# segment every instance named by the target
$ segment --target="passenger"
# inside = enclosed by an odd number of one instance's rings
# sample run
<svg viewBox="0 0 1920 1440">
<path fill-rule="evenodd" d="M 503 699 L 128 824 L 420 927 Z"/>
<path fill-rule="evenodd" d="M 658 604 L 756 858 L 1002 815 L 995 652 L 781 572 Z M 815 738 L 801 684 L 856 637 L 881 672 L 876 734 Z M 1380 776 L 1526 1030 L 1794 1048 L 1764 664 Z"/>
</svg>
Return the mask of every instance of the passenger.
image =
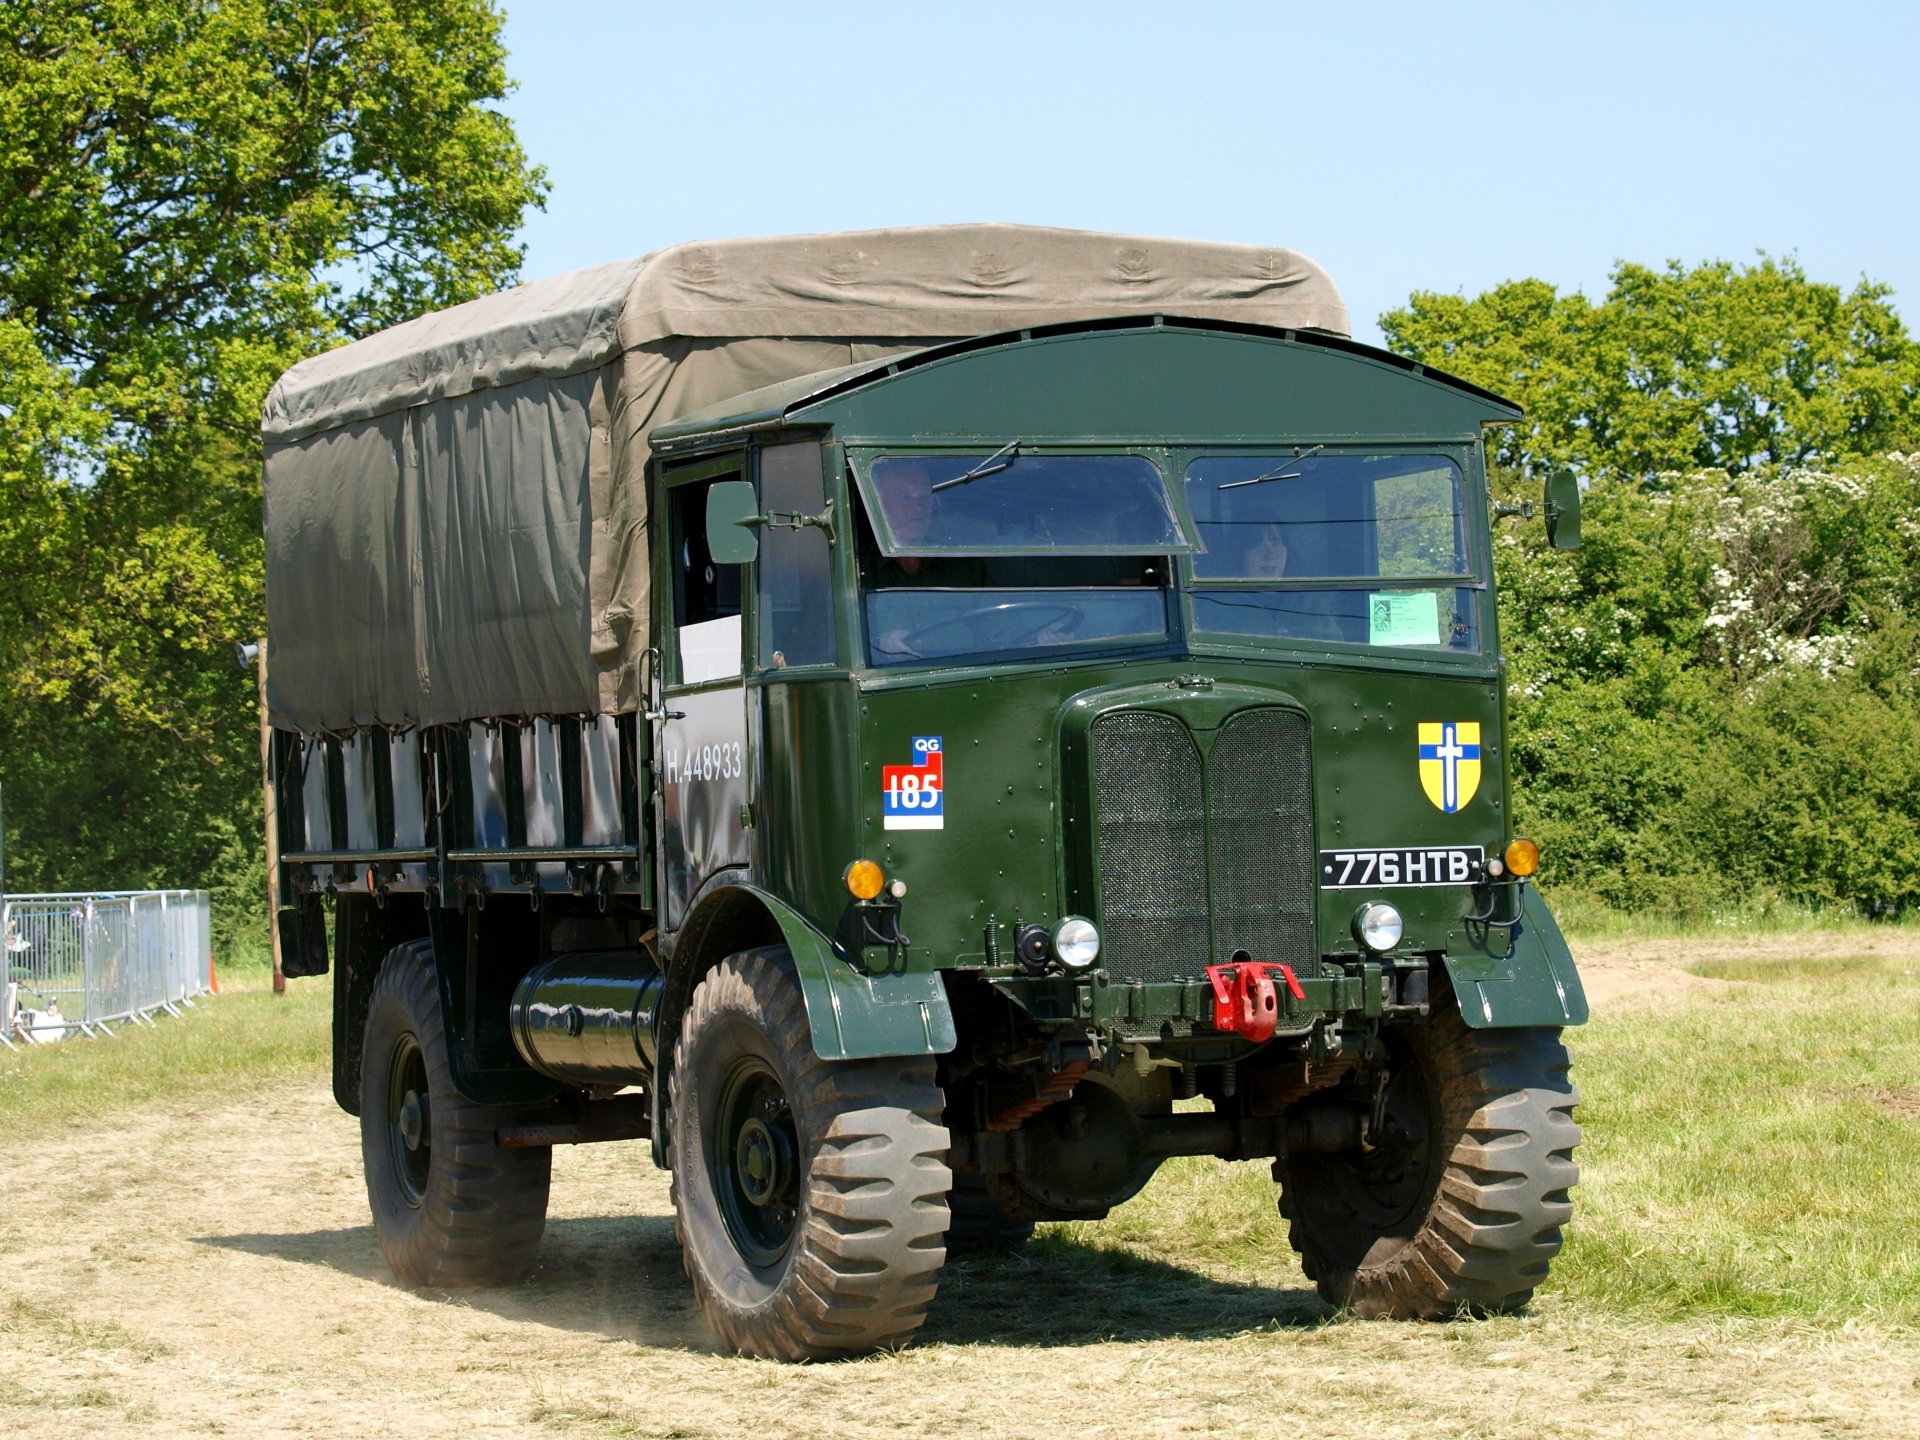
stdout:
<svg viewBox="0 0 1920 1440">
<path fill-rule="evenodd" d="M 1270 523 L 1263 526 L 1248 546 L 1244 562 L 1244 574 L 1250 578 L 1277 578 L 1286 575 L 1290 554 L 1285 535 L 1285 526 L 1279 523 Z"/>
<path fill-rule="evenodd" d="M 1339 641 L 1346 639 L 1340 620 L 1328 610 L 1334 602 L 1332 592 L 1294 591 L 1275 596 L 1275 608 L 1268 613 L 1273 634 L 1290 638 Z M 1263 525 L 1246 548 L 1241 572 L 1248 578 L 1288 578 L 1292 556 L 1284 523 L 1272 522 Z"/>
</svg>

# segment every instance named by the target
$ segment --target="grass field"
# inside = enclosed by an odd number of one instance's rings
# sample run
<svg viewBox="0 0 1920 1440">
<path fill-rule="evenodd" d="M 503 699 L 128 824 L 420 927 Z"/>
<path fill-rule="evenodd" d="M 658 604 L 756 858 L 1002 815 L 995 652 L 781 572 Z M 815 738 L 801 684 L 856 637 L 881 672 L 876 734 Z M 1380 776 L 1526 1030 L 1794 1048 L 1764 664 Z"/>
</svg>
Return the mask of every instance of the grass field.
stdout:
<svg viewBox="0 0 1920 1440">
<path fill-rule="evenodd" d="M 922 1343 L 899 1356 L 800 1370 L 712 1355 L 676 1266 L 663 1184 L 633 1147 L 592 1147 L 557 1155 L 555 1207 L 541 1270 L 519 1293 L 457 1299 L 410 1295 L 385 1278 L 358 1193 L 357 1130 L 326 1098 L 327 986 L 296 982 L 277 1000 L 253 971 L 187 1018 L 121 1037 L 0 1057 L 0 1128 L 17 1163 L 0 1178 L 0 1213 L 57 1222 L 0 1228 L 0 1425 L 27 1433 L 386 1434 L 393 1404 L 408 1406 L 405 1433 L 614 1435 L 883 1434 L 903 1425 L 933 1434 L 1263 1434 L 1315 1424 L 1341 1434 L 1554 1435 L 1695 1434 L 1920 1435 L 1920 946 L 1908 932 L 1870 954 L 1846 931 L 1705 948 L 1671 936 L 1658 965 L 1688 964 L 1683 985 L 1630 984 L 1572 1036 L 1585 1137 L 1575 1220 L 1551 1281 L 1525 1316 L 1437 1325 L 1354 1322 L 1322 1308 L 1293 1264 L 1263 1166 L 1177 1161 L 1136 1201 L 1102 1223 L 1048 1227 L 1022 1257 L 951 1264 Z M 182 1306 L 210 1317 L 181 1326 Z"/>
</svg>

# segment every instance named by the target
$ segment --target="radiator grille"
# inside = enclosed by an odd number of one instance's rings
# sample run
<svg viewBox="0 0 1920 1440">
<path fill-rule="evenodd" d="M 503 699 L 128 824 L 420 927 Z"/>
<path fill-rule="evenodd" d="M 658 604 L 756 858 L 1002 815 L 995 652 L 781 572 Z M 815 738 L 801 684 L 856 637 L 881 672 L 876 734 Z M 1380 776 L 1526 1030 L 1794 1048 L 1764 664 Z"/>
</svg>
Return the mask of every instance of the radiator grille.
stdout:
<svg viewBox="0 0 1920 1440">
<path fill-rule="evenodd" d="M 1186 726 L 1170 715 L 1140 711 L 1120 711 L 1100 718 L 1093 726 L 1103 963 L 1115 977 L 1153 981 L 1194 973 L 1195 938 L 1206 934 L 1207 900 L 1204 878 L 1206 850 L 1201 760 Z"/>
<path fill-rule="evenodd" d="M 1271 708 L 1240 712 L 1224 726 L 1208 760 L 1213 938 L 1213 963 L 1226 963 L 1240 950 L 1259 960 L 1290 965 L 1297 974 L 1310 975 L 1318 969 L 1313 914 L 1316 861 L 1311 826 L 1309 737 L 1306 719 L 1292 711 Z"/>
<path fill-rule="evenodd" d="M 1224 963 L 1242 949 L 1255 959 L 1289 964 L 1301 975 L 1316 974 L 1314 856 L 1310 806 L 1310 742 L 1307 721 L 1290 710 L 1263 708 L 1240 712 L 1222 728 L 1203 773 L 1200 755 L 1186 726 L 1170 714 L 1121 710 L 1098 719 L 1092 729 L 1103 965 L 1119 981 L 1197 979 L 1208 963 Z"/>
</svg>

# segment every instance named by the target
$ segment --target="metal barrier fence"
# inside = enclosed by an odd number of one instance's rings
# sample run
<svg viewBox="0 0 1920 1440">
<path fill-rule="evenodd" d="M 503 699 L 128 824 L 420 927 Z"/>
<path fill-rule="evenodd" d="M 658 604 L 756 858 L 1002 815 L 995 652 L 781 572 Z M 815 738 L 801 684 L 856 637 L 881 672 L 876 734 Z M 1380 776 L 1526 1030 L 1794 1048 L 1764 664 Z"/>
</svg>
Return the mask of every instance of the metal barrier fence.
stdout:
<svg viewBox="0 0 1920 1440">
<path fill-rule="evenodd" d="M 0 942 L 6 962 L 4 1025 L 0 1027 L 0 1044 L 48 1041 L 74 1033 L 95 1034 L 119 1022 L 147 1020 L 158 1010 L 178 1015 L 178 1006 L 210 991 L 213 985 L 209 901 L 205 891 L 156 891 L 115 894 L 46 894 L 9 896 L 0 910 Z"/>
</svg>

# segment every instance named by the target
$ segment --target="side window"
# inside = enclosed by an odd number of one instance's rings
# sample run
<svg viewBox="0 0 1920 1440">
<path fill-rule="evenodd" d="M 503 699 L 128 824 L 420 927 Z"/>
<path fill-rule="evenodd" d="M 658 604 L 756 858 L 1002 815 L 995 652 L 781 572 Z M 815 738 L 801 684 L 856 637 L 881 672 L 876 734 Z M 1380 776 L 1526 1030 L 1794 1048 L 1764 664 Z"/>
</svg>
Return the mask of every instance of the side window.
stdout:
<svg viewBox="0 0 1920 1440">
<path fill-rule="evenodd" d="M 681 484 L 668 492 L 671 577 L 680 684 L 694 684 L 740 676 L 742 667 L 741 596 L 741 566 L 715 564 L 709 551 L 706 530 L 707 496 L 714 479 Z M 730 474 L 716 479 L 739 478 Z"/>
<path fill-rule="evenodd" d="M 758 633 L 760 666 L 775 668 L 831 663 L 835 658 L 829 542 L 820 527 L 767 526 L 760 529 Z M 813 441 L 767 447 L 760 454 L 760 494 L 762 509 L 769 513 L 817 515 L 825 508 L 821 447 Z"/>
</svg>

